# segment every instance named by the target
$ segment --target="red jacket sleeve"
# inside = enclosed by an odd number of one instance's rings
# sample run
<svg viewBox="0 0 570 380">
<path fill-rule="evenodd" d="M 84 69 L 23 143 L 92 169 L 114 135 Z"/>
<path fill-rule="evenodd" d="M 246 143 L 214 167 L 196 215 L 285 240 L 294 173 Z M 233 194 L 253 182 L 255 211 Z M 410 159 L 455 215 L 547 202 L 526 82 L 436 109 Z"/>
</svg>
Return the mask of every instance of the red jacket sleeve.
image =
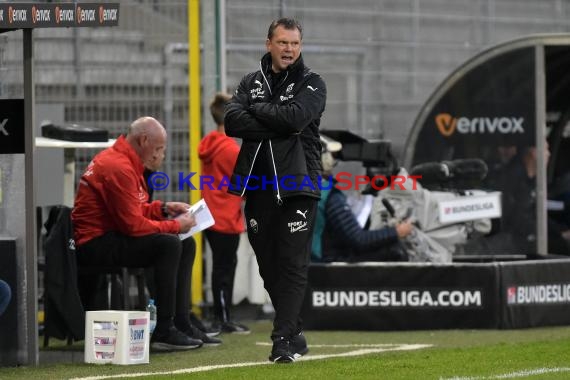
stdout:
<svg viewBox="0 0 570 380">
<path fill-rule="evenodd" d="M 180 229 L 180 225 L 178 221 L 174 220 L 156 220 L 150 219 L 160 211 L 160 202 L 156 201 L 150 204 L 147 203 L 148 195 L 146 191 L 140 182 L 134 170 L 114 170 L 105 175 L 105 190 L 102 194 L 109 213 L 121 233 L 131 236 L 142 236 L 154 233 L 179 233 Z"/>
<path fill-rule="evenodd" d="M 144 203 L 143 206 L 143 215 L 147 218 L 154 220 L 163 220 L 167 219 L 163 216 L 162 211 L 162 206 L 163 202 L 159 200 L 156 200 L 150 203 Z"/>
</svg>

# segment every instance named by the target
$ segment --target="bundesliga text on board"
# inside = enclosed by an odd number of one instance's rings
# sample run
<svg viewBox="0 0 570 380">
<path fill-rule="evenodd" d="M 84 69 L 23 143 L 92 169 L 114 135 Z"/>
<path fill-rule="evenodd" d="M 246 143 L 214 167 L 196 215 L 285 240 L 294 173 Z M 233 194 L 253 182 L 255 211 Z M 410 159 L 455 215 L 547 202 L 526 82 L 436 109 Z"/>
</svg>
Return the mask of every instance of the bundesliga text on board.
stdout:
<svg viewBox="0 0 570 380">
<path fill-rule="evenodd" d="M 315 308 L 372 308 L 376 307 L 389 308 L 483 308 L 482 291 L 478 289 L 428 289 L 411 289 L 401 290 L 387 289 L 385 290 L 312 290 L 312 306 Z"/>
<path fill-rule="evenodd" d="M 507 305 L 513 305 L 559 304 L 566 304 L 570 303 L 570 283 L 561 283 L 559 284 L 524 285 L 509 286 L 506 290 L 507 294 Z"/>
</svg>

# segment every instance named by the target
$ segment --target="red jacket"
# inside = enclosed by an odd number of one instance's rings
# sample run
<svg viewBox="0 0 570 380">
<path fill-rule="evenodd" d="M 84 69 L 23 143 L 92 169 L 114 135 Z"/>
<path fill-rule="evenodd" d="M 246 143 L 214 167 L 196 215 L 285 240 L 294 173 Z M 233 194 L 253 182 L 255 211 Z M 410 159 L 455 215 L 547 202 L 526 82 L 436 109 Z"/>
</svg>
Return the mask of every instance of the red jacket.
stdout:
<svg viewBox="0 0 570 380">
<path fill-rule="evenodd" d="M 96 237 L 112 231 L 116 231 L 129 236 L 141 236 L 156 233 L 178 233 L 181 225 L 175 220 L 166 220 L 162 215 L 161 208 L 162 202 L 158 200 L 148 204 L 149 197 L 143 175 L 144 167 L 141 160 L 133 148 L 121 135 L 114 145 L 96 155 L 86 169 L 81 178 L 76 197 L 72 217 L 76 245 L 81 245 Z"/>
<path fill-rule="evenodd" d="M 202 166 L 202 176 L 210 176 L 214 179 L 211 190 L 207 184 L 202 185 L 202 196 L 206 202 L 214 218 L 215 222 L 211 229 L 218 232 L 230 234 L 242 233 L 245 229 L 243 214 L 241 208 L 242 197 L 235 196 L 227 193 L 230 178 L 240 149 L 235 140 L 217 131 L 212 131 L 202 139 L 198 147 L 198 151 Z M 226 177 L 225 185 L 219 186 L 223 176 Z"/>
</svg>

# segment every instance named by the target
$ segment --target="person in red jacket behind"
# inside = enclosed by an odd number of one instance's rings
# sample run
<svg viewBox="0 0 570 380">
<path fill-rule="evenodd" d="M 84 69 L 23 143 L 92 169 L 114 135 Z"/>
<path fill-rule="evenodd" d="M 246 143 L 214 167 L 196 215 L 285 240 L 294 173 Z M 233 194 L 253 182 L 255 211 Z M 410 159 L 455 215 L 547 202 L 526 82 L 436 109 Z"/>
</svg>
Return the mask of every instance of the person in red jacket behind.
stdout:
<svg viewBox="0 0 570 380">
<path fill-rule="evenodd" d="M 240 234 L 245 230 L 240 198 L 227 194 L 227 186 L 223 186 L 223 177 L 228 182 L 233 170 L 240 148 L 236 141 L 225 134 L 224 125 L 224 105 L 232 97 L 223 93 L 217 93 L 210 104 L 211 114 L 217 125 L 217 129 L 211 132 L 203 138 L 198 147 L 199 155 L 202 165 L 202 176 L 212 180 L 212 186 L 203 185 L 202 195 L 213 215 L 216 224 L 204 232 L 212 250 L 213 267 L 212 272 L 212 288 L 214 304 L 215 326 L 220 328 L 222 332 L 245 334 L 250 332 L 249 328 L 231 320 L 230 310 L 232 299 L 234 278 L 237 261 L 237 252 Z"/>
<path fill-rule="evenodd" d="M 195 245 L 193 239 L 180 240 L 177 234 L 189 231 L 196 223 L 194 217 L 187 213 L 188 204 L 180 202 L 164 202 L 157 200 L 147 203 L 149 197 L 143 175 L 144 169 L 157 170 L 163 161 L 167 137 L 164 127 L 153 117 L 142 117 L 132 123 L 126 136 L 120 136 L 114 145 L 96 155 L 83 173 L 78 188 L 72 213 L 78 266 L 101 266 L 150 267 L 154 269 L 156 286 L 157 324 L 151 339 L 151 348 L 158 350 L 182 350 L 200 347 L 204 343 L 189 319 L 190 279 L 195 253 Z"/>
</svg>

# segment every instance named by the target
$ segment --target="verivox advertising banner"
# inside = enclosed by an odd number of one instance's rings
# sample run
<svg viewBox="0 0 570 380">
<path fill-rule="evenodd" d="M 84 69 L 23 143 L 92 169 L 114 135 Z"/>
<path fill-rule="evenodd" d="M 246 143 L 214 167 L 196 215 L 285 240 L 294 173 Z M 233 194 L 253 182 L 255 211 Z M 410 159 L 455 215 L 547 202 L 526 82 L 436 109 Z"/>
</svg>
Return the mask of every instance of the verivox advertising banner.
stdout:
<svg viewBox="0 0 570 380">
<path fill-rule="evenodd" d="M 0 29 L 42 28 L 45 27 L 70 27 L 117 26 L 119 19 L 119 3 L 46 3 L 42 2 L 32 3 L 17 3 L 9 2 L 7 3 L 0 3 Z"/>
<path fill-rule="evenodd" d="M 421 183 L 430 190 L 461 191 L 476 189 L 501 195 L 478 203 L 466 198 L 457 200 L 455 204 L 439 204 L 439 219 L 452 223 L 466 223 L 469 217 L 492 220 L 492 230 L 480 236 L 470 235 L 466 243 L 458 245 L 456 251 L 468 255 L 492 255 L 536 254 L 538 249 L 544 250 L 539 234 L 537 210 L 543 198 L 537 198 L 536 177 L 530 174 L 530 167 L 538 165 L 536 157 L 537 115 L 537 56 L 535 46 L 518 45 L 513 47 L 501 46 L 472 58 L 445 80 L 428 101 L 417 119 L 409 139 L 406 155 L 412 169 L 419 164 L 437 163 L 458 160 L 475 159 L 481 161 L 481 177 L 476 179 L 459 173 L 437 183 Z"/>
<path fill-rule="evenodd" d="M 439 161 L 450 157 L 457 158 L 474 157 L 485 158 L 491 147 L 518 145 L 534 145 L 535 135 L 535 59 L 533 46 L 514 50 L 489 59 L 463 74 L 443 95 L 435 104 L 420 129 L 414 148 L 414 164 L 431 161 Z"/>
</svg>

